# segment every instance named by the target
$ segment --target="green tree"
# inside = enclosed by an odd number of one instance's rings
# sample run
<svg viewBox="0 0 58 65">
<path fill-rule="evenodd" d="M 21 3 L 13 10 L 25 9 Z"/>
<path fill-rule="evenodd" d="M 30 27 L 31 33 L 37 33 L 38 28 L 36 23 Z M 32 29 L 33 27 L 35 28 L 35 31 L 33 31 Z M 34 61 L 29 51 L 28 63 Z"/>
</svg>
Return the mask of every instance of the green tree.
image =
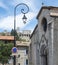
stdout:
<svg viewBox="0 0 58 65">
<path fill-rule="evenodd" d="M 19 37 L 17 31 L 12 29 L 11 31 L 11 35 L 14 36 L 15 33 L 16 39 L 17 40 L 19 40 Z"/>
<path fill-rule="evenodd" d="M 3 36 L 5 36 L 5 33 L 3 32 L 0 34 Z"/>
<path fill-rule="evenodd" d="M 5 44 L 4 42 L 0 42 L 0 63 L 4 64 L 3 65 L 9 62 L 8 61 L 10 58 L 11 53 L 12 54 L 11 50 L 13 46 L 13 44 L 11 43 Z"/>
</svg>

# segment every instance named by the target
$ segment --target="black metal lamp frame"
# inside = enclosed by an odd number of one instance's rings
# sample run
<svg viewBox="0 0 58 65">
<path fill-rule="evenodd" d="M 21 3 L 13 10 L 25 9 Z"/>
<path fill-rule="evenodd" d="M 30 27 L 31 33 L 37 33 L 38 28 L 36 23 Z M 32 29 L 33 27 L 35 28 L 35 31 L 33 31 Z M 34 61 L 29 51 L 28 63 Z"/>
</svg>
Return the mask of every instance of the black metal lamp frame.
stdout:
<svg viewBox="0 0 58 65">
<path fill-rule="evenodd" d="M 14 9 L 14 47 L 16 47 L 16 39 L 15 35 L 16 27 L 16 10 L 19 5 L 24 5 L 27 9 L 27 11 L 24 10 L 26 9 L 21 9 L 21 13 L 23 13 L 24 14 L 23 18 L 22 19 L 24 23 L 26 22 L 27 18 L 25 15 L 27 13 L 29 12 L 29 8 L 26 4 L 22 3 L 21 3 L 17 5 L 16 5 Z M 14 58 L 13 65 L 16 65 L 16 56 L 14 54 Z"/>
</svg>

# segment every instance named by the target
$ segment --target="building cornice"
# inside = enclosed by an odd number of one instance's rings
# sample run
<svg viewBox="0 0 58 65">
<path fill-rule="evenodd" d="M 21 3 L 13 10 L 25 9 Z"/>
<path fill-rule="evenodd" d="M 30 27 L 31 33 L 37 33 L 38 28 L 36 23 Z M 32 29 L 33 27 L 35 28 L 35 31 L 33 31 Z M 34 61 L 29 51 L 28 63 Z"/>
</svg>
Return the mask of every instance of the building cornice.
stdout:
<svg viewBox="0 0 58 65">
<path fill-rule="evenodd" d="M 54 9 L 58 9 L 58 7 L 50 6 L 42 6 L 36 18 L 38 19 L 43 9 L 48 9 L 48 10 L 52 9 L 56 10 Z"/>
</svg>

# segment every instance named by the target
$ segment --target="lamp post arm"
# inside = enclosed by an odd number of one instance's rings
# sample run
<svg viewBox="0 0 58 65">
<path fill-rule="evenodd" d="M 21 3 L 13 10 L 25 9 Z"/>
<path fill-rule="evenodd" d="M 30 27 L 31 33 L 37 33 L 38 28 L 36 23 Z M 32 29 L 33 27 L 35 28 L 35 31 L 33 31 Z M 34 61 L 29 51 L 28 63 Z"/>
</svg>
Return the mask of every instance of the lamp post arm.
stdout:
<svg viewBox="0 0 58 65">
<path fill-rule="evenodd" d="M 29 8 L 26 4 L 22 3 L 21 3 L 17 5 L 16 5 L 14 10 L 16 13 L 16 8 L 21 5 L 25 6 L 27 8 L 26 12 L 24 8 L 21 9 L 21 11 L 24 15 L 25 14 L 29 12 Z M 24 13 L 24 11 L 25 11 L 25 12 Z"/>
</svg>

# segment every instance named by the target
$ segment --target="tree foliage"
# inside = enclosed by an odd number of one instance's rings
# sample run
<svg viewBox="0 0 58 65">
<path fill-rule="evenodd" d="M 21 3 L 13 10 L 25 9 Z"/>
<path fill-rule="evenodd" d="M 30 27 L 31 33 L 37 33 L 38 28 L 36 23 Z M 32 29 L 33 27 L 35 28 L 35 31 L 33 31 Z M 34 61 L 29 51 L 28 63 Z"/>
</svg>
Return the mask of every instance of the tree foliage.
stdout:
<svg viewBox="0 0 58 65">
<path fill-rule="evenodd" d="M 16 40 L 19 40 L 19 37 L 17 31 L 12 29 L 11 31 L 11 35 L 14 36 L 15 33 Z"/>
<path fill-rule="evenodd" d="M 8 63 L 9 58 L 10 60 L 10 55 L 12 54 L 11 50 L 13 46 L 13 44 L 11 43 L 5 44 L 4 42 L 0 42 L 0 63 L 4 64 Z"/>
</svg>

